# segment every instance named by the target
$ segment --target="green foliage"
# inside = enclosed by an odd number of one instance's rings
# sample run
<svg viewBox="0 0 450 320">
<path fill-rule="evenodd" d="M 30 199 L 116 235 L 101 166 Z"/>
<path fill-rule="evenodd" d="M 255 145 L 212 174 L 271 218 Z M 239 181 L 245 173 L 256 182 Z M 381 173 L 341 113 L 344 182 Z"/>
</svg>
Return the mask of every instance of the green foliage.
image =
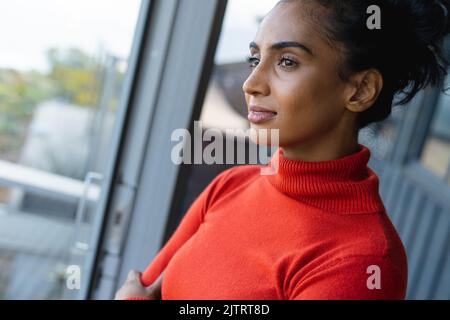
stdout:
<svg viewBox="0 0 450 320">
<path fill-rule="evenodd" d="M 49 64 L 49 72 L 29 71 L 24 72 L 11 69 L 0 69 L 0 158 L 14 161 L 17 157 L 26 135 L 26 131 L 32 118 L 35 107 L 44 101 L 57 99 L 72 104 L 84 107 L 96 108 L 98 106 L 106 69 L 105 65 L 101 59 L 91 57 L 77 48 L 62 50 L 53 48 L 47 51 L 47 57 Z M 123 80 L 123 74 L 115 70 L 114 97 L 107 97 L 108 109 L 115 109 L 118 103 L 118 94 L 116 88 L 120 88 Z"/>
<path fill-rule="evenodd" d="M 0 154 L 9 158 L 8 155 L 19 147 L 32 116 L 34 108 L 38 103 L 49 98 L 54 95 L 53 86 L 48 77 L 38 72 L 20 72 L 9 69 L 0 69 Z"/>
<path fill-rule="evenodd" d="M 55 49 L 51 49 L 46 53 L 51 67 L 49 77 L 53 82 L 55 86 L 57 96 L 76 105 L 90 107 L 96 106 L 101 88 L 101 76 L 104 71 L 104 66 L 96 60 L 91 58 L 79 49 L 71 49 L 64 51 Z"/>
</svg>

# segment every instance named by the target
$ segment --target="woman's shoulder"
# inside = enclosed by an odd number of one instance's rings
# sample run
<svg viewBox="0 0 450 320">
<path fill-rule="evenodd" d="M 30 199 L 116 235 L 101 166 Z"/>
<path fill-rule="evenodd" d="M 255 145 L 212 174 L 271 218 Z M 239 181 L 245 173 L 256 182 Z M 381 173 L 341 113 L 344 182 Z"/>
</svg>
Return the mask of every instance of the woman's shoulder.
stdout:
<svg viewBox="0 0 450 320">
<path fill-rule="evenodd" d="M 406 258 L 405 249 L 402 241 L 395 227 L 389 217 L 386 211 L 376 213 L 363 215 L 356 217 L 356 222 L 352 225 L 348 225 L 342 232 L 342 246 L 340 251 L 345 254 L 359 256 L 377 256 L 386 259 L 393 258 Z"/>
<path fill-rule="evenodd" d="M 406 251 L 401 240 L 389 219 L 381 214 L 377 217 L 373 215 L 365 215 L 371 222 L 371 226 L 366 228 L 359 224 L 357 230 L 335 230 L 326 241 L 320 243 L 320 249 L 309 253 L 307 260 L 304 254 L 290 257 L 294 263 L 299 263 L 299 267 L 290 268 L 296 271 L 304 283 L 314 282 L 319 279 L 317 286 L 325 291 L 316 292 L 304 294 L 298 294 L 303 298 L 309 294 L 319 297 L 331 295 L 338 300 L 349 296 L 361 299 L 369 298 L 390 299 L 403 299 L 406 291 L 408 270 Z M 376 276 L 380 277 L 382 290 L 368 290 L 366 283 L 371 283 Z M 296 290 L 300 291 L 304 287 L 300 284 Z M 331 289 L 330 285 L 340 283 Z"/>
<path fill-rule="evenodd" d="M 407 257 L 405 248 L 401 239 L 395 227 L 386 212 L 371 215 L 373 219 L 368 219 L 368 226 L 365 228 L 361 227 L 360 232 L 354 232 L 353 239 L 344 244 L 341 254 L 342 261 L 346 259 L 355 261 L 358 260 L 362 262 L 367 261 L 374 261 L 372 262 L 380 261 L 385 267 L 386 273 L 390 267 L 391 271 L 401 275 L 404 277 L 407 273 Z"/>
</svg>

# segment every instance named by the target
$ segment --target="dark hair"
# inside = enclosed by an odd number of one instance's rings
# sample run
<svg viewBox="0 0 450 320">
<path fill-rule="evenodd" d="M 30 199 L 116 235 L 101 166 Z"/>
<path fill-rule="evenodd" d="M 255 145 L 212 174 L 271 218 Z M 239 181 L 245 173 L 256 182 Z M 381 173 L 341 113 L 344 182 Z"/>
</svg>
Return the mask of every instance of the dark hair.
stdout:
<svg viewBox="0 0 450 320">
<path fill-rule="evenodd" d="M 383 76 L 383 88 L 375 104 L 360 114 L 358 128 L 360 129 L 371 123 L 382 121 L 391 114 L 394 98 L 398 95 L 404 96 L 395 105 L 402 105 L 410 102 L 420 90 L 430 85 L 442 87 L 446 77 L 449 64 L 443 48 L 444 38 L 450 31 L 448 14 L 450 10 L 450 0 L 307 0 L 302 0 L 306 3 L 319 4 L 322 8 L 319 14 L 311 14 L 310 19 L 321 27 L 330 43 L 343 51 L 344 60 L 339 67 L 339 75 L 345 81 L 353 73 L 373 68 L 377 69 Z M 381 29 L 370 30 L 367 26 L 367 8 L 372 5 L 377 5 L 381 10 Z M 293 2 L 298 0 L 283 0 L 279 3 Z M 323 20 L 322 11 L 326 16 Z"/>
</svg>

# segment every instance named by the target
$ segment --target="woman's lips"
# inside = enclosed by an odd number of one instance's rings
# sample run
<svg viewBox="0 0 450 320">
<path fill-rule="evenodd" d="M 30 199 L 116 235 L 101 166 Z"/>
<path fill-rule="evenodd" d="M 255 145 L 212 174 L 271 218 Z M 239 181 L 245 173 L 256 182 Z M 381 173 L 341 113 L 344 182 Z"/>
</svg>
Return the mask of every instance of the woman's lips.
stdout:
<svg viewBox="0 0 450 320">
<path fill-rule="evenodd" d="M 262 123 L 271 120 L 277 116 L 277 112 L 271 111 L 263 107 L 251 106 L 250 111 L 248 115 L 248 120 L 253 123 L 257 124 L 258 123 Z"/>
<path fill-rule="evenodd" d="M 264 111 L 250 111 L 248 115 L 248 120 L 251 122 L 256 124 L 265 122 L 270 120 L 276 117 L 278 113 L 274 112 Z"/>
</svg>

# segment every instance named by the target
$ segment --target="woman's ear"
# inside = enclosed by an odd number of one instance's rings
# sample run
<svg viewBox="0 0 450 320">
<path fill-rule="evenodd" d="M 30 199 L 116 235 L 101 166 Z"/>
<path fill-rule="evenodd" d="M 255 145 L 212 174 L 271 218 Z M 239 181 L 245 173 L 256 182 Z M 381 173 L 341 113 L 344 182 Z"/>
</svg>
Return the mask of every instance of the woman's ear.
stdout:
<svg viewBox="0 0 450 320">
<path fill-rule="evenodd" d="M 370 108 L 376 101 L 383 87 L 383 78 L 381 74 L 378 70 L 374 69 L 369 69 L 364 71 L 357 73 L 351 76 L 349 83 L 349 94 L 347 95 L 346 108 L 351 111 L 359 113 L 364 111 Z"/>
</svg>

